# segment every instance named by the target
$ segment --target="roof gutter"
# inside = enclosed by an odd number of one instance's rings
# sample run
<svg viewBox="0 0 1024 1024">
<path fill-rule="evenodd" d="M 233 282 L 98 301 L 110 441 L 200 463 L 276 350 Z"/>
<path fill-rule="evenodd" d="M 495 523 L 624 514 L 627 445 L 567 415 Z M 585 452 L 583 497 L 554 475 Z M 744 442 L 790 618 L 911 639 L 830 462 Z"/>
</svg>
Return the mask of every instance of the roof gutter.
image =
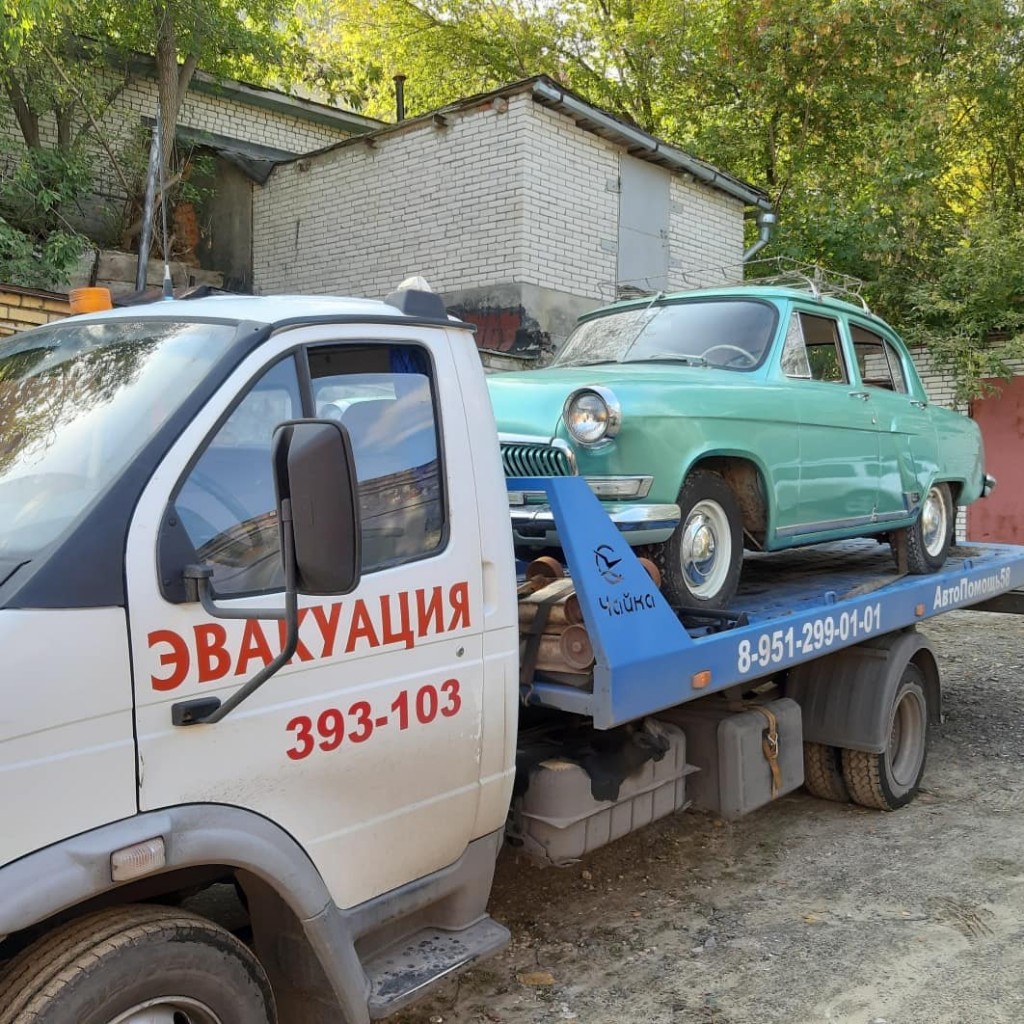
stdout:
<svg viewBox="0 0 1024 1024">
<path fill-rule="evenodd" d="M 696 179 L 730 195 L 746 204 L 768 213 L 774 212 L 767 194 L 721 172 L 709 165 L 674 148 L 598 109 L 544 80 L 539 80 L 533 84 L 533 95 L 561 107 L 617 136 L 624 142 L 658 159 L 673 168 L 688 173 Z"/>
</svg>

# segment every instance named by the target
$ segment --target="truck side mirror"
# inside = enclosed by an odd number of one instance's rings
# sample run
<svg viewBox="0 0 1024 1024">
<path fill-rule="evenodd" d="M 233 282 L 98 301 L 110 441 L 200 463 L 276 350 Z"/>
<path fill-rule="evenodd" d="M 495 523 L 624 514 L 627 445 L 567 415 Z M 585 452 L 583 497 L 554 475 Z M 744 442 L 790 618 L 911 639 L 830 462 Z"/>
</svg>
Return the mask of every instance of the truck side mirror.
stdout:
<svg viewBox="0 0 1024 1024">
<path fill-rule="evenodd" d="M 357 586 L 360 573 L 360 529 L 357 486 L 350 438 L 344 425 L 332 420 L 288 421 L 275 428 L 273 444 L 273 461 L 283 553 L 288 540 L 284 532 L 283 502 L 290 501 L 296 575 L 296 588 L 300 593 L 312 595 L 347 594 Z"/>
<path fill-rule="evenodd" d="M 212 599 L 210 585 L 214 570 L 208 565 L 189 565 L 184 572 L 185 582 L 211 617 L 242 619 L 278 619 L 286 623 L 286 633 L 282 651 L 224 702 L 215 696 L 194 698 L 172 704 L 172 725 L 216 724 L 257 690 L 294 656 L 299 639 L 298 594 L 329 595 L 350 593 L 360 581 L 360 521 L 352 445 L 346 428 L 332 420 L 298 420 L 281 423 L 273 433 L 272 454 L 281 550 L 285 573 L 285 609 L 222 608 Z"/>
</svg>

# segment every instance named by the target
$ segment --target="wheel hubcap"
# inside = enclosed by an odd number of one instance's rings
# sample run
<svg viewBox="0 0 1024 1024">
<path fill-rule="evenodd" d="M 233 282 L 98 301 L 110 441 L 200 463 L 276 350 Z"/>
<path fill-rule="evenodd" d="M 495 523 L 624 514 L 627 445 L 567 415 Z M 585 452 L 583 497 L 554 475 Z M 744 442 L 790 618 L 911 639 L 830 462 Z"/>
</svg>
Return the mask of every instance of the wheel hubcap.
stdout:
<svg viewBox="0 0 1024 1024">
<path fill-rule="evenodd" d="M 947 511 L 943 495 L 939 488 L 932 486 L 925 499 L 921 514 L 921 528 L 923 544 L 928 554 L 934 557 L 941 553 L 948 530 Z"/>
<path fill-rule="evenodd" d="M 919 771 L 924 751 L 924 741 L 926 714 L 922 696 L 918 690 L 908 690 L 901 698 L 894 710 L 889 745 L 891 772 L 893 779 L 898 786 L 904 788 L 913 785 Z"/>
<path fill-rule="evenodd" d="M 731 538 L 727 515 L 717 502 L 706 500 L 696 504 L 690 512 L 683 526 L 681 544 L 681 566 L 689 591 L 697 598 L 712 598 L 720 590 L 728 574 L 731 557 Z"/>
<path fill-rule="evenodd" d="M 141 1003 L 114 1018 L 109 1024 L 221 1024 L 220 1017 L 204 1004 L 187 997 L 175 997 L 167 996 Z"/>
</svg>

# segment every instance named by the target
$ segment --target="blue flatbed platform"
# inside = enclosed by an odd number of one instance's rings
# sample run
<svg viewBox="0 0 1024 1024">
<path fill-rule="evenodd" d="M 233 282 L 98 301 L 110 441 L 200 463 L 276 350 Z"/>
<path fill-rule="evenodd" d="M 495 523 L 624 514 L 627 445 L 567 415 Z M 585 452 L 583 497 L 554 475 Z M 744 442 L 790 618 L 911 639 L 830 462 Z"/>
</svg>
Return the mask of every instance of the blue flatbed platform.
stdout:
<svg viewBox="0 0 1024 1024">
<path fill-rule="evenodd" d="M 888 544 L 866 539 L 745 557 L 741 587 L 727 618 L 719 622 L 679 614 L 670 607 L 581 477 L 515 479 L 515 489 L 546 490 L 595 654 L 592 688 L 586 689 L 538 677 L 522 687 L 525 703 L 550 707 L 590 717 L 597 729 L 611 728 L 729 687 L 755 680 L 954 609 L 986 604 L 998 609 L 1000 597 L 1024 586 L 1024 546 L 972 544 L 955 548 L 941 571 L 926 576 L 898 575 Z"/>
</svg>

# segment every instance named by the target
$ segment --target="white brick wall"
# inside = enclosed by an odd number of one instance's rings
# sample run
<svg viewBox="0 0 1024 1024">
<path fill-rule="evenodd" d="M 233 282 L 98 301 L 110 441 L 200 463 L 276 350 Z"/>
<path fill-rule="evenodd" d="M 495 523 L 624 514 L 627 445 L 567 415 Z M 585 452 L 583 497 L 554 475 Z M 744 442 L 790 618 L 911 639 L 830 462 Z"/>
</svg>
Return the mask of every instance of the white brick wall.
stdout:
<svg viewBox="0 0 1024 1024">
<path fill-rule="evenodd" d="M 348 137 L 349 133 L 340 126 L 325 125 L 241 102 L 226 95 L 211 95 L 205 92 L 189 91 L 178 119 L 181 126 L 296 153 L 302 153 L 329 145 Z M 143 118 L 155 118 L 158 104 L 156 81 L 134 73 L 98 122 L 116 154 L 122 151 L 143 124 Z M 102 147 L 93 139 L 88 147 L 96 157 L 94 164 L 94 187 L 98 204 L 106 207 L 107 220 L 114 221 L 123 208 L 124 191 Z M 0 105 L 0 137 L 20 142 L 22 137 L 9 107 Z M 56 125 L 51 117 L 45 117 L 40 125 L 44 145 L 54 145 L 56 141 Z M 118 81 L 113 75 L 107 75 L 111 89 Z"/>
<path fill-rule="evenodd" d="M 361 140 L 278 168 L 254 199 L 254 278 L 257 292 L 317 292 L 382 296 L 411 274 L 422 274 L 438 292 L 517 279 L 525 239 L 522 234 L 526 140 L 530 100 L 514 98 L 504 114 L 490 107 L 447 116 L 447 127 L 413 124 L 375 139 L 372 147 Z"/>
<path fill-rule="evenodd" d="M 410 273 L 421 273 L 441 292 L 507 283 L 530 285 L 598 302 L 614 300 L 617 259 L 619 147 L 578 127 L 570 118 L 535 103 L 529 94 L 511 95 L 504 113 L 501 104 L 445 112 L 447 128 L 420 123 L 377 137 L 373 149 L 360 140 L 279 168 L 256 194 L 254 209 L 254 275 L 257 292 L 333 292 L 382 296 Z M 670 233 L 673 286 L 685 287 L 684 271 L 738 262 L 742 256 L 743 204 L 717 192 L 678 178 L 673 181 Z"/>
<path fill-rule="evenodd" d="M 744 206 L 739 200 L 680 175 L 672 178 L 670 196 L 671 206 L 669 279 L 672 290 L 721 284 L 742 277 L 741 259 L 744 249 L 743 224 Z M 719 268 L 732 268 L 725 277 Z"/>
<path fill-rule="evenodd" d="M 526 157 L 523 167 L 523 249 L 517 270 L 522 281 L 597 300 L 612 301 L 615 297 L 618 225 L 618 149 L 594 135 L 581 129 L 568 117 L 533 103 L 528 96 L 519 99 L 527 105 L 531 122 L 526 138 Z"/>
</svg>

